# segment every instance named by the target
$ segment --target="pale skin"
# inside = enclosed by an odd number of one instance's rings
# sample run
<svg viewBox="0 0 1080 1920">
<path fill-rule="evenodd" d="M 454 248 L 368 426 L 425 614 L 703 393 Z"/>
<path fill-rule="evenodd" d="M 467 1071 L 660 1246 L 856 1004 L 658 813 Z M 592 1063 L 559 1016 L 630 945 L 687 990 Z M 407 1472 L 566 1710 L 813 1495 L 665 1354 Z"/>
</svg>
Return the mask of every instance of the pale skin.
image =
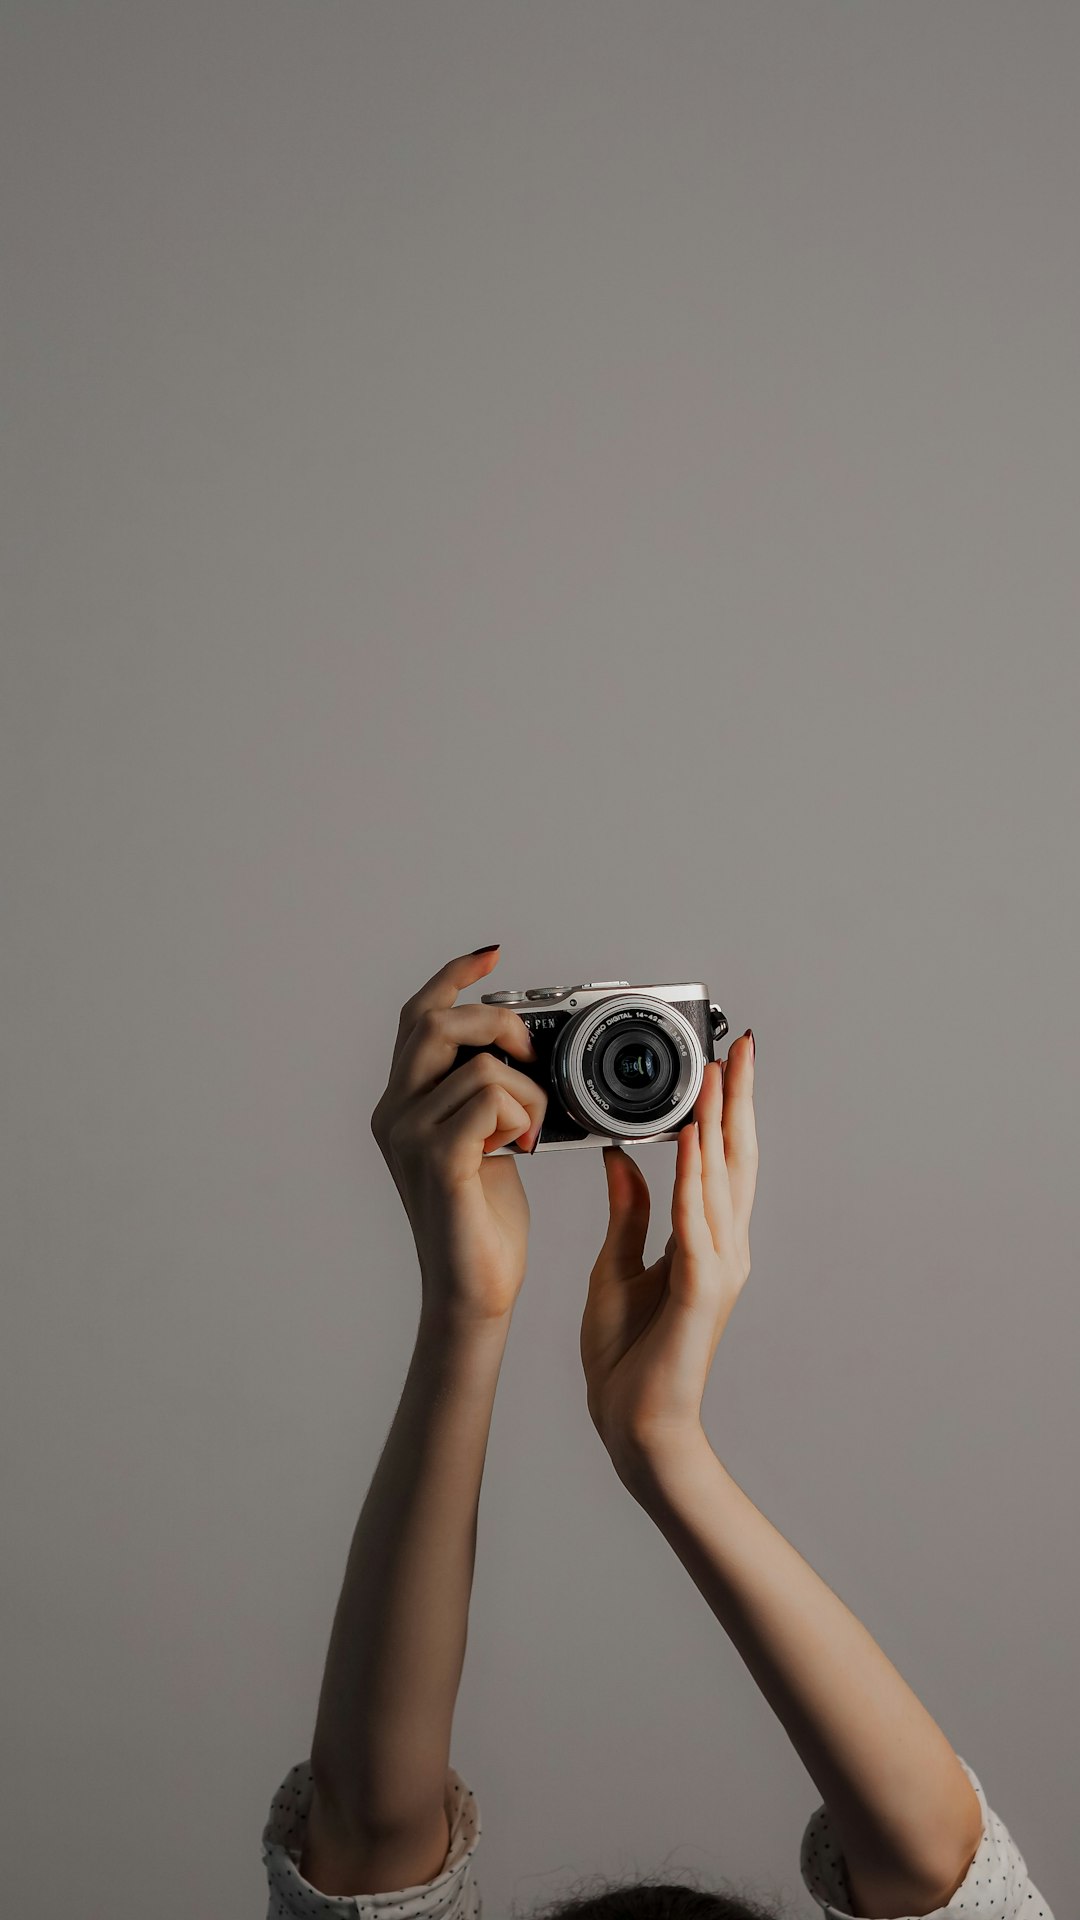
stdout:
<svg viewBox="0 0 1080 1920">
<path fill-rule="evenodd" d="M 487 1053 L 450 1072 L 459 1045 L 495 1046 L 525 1062 L 534 1056 L 526 1025 L 510 1009 L 455 1004 L 458 994 L 493 970 L 498 951 L 453 958 L 403 1006 L 388 1081 L 370 1123 L 410 1219 L 420 1265 L 421 1305 L 416 1342 L 402 1397 L 357 1523 L 332 1629 L 311 1751 L 315 1789 L 299 1871 L 316 1889 L 335 1894 L 378 1893 L 426 1883 L 442 1871 L 450 1841 L 444 1799 L 453 1715 L 464 1660 L 482 1478 L 493 1404 L 514 1305 L 525 1276 L 530 1208 L 514 1157 L 491 1152 L 509 1142 L 529 1151 L 541 1124 L 547 1096 L 527 1074 Z M 610 1227 L 590 1273 L 579 1341 L 589 1413 L 620 1481 L 669 1542 L 753 1676 L 817 1787 L 842 1845 L 858 1916 L 878 1920 L 934 1913 L 961 1884 L 983 1835 L 978 1799 L 945 1735 L 866 1629 L 728 1474 L 701 1427 L 701 1398 L 716 1349 L 750 1270 L 749 1227 L 757 1176 L 753 1042 L 748 1033 L 731 1044 L 726 1061 L 707 1064 L 692 1123 L 678 1134 L 669 1239 L 660 1258 L 643 1267 L 651 1198 L 642 1170 L 621 1148 L 604 1148 Z"/>
</svg>

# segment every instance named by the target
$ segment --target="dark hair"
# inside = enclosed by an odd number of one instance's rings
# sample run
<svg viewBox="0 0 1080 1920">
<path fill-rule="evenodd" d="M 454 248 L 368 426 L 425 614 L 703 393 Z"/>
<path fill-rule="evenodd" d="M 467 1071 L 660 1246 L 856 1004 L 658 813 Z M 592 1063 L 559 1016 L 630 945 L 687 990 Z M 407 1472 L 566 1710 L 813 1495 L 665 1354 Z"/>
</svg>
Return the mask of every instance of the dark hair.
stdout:
<svg viewBox="0 0 1080 1920">
<path fill-rule="evenodd" d="M 531 1908 L 526 1920 L 787 1920 L 784 1905 L 765 1905 L 754 1894 L 728 1882 L 722 1889 L 687 1877 L 676 1880 L 614 1880 L 595 1874 L 575 1882 L 570 1896 L 563 1895 L 553 1904 Z"/>
</svg>

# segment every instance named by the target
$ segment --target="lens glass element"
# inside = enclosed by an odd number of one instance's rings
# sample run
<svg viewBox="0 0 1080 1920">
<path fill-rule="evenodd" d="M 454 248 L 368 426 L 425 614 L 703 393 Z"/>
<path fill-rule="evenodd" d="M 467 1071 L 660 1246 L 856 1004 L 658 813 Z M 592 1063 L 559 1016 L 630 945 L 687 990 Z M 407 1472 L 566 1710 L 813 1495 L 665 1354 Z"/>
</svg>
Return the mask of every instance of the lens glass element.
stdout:
<svg viewBox="0 0 1080 1920">
<path fill-rule="evenodd" d="M 659 1073 L 659 1063 L 653 1049 L 646 1042 L 639 1045 L 624 1045 L 619 1048 L 611 1064 L 616 1077 L 625 1086 L 633 1090 L 652 1085 Z"/>
<path fill-rule="evenodd" d="M 664 1101 L 678 1075 L 679 1063 L 672 1041 L 655 1026 L 647 1027 L 632 1019 L 616 1026 L 599 1040 L 592 1054 L 591 1071 L 597 1093 L 610 1104 L 615 1113 L 641 1120 L 645 1112 L 662 1113 Z"/>
</svg>

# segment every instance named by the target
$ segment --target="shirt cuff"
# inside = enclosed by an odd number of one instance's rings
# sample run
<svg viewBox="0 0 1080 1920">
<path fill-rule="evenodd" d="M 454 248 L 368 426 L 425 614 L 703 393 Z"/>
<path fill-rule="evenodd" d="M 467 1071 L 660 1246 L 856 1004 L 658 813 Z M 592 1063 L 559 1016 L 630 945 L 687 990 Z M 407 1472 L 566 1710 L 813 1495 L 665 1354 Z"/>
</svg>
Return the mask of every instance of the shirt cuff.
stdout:
<svg viewBox="0 0 1080 1920">
<path fill-rule="evenodd" d="M 395 1920 L 474 1920 L 480 1911 L 479 1896 L 472 1878 L 471 1862 L 481 1835 L 480 1809 L 473 1792 L 452 1766 L 447 1769 L 444 1803 L 451 1835 L 445 1864 L 431 1881 L 404 1889 L 358 1894 L 328 1894 L 312 1886 L 299 1872 L 299 1861 L 304 1843 L 314 1788 L 309 1758 L 292 1766 L 275 1794 L 262 1836 L 263 1858 L 269 1885 L 267 1920 L 356 1920 L 356 1915 L 377 1915 L 393 1907 Z"/>
<path fill-rule="evenodd" d="M 1031 1882 L 1023 1855 L 1001 1820 L 989 1806 L 978 1777 L 962 1757 L 957 1756 L 978 1798 L 983 1824 L 982 1839 L 963 1881 L 945 1905 L 924 1916 L 909 1916 L 907 1920 L 1041 1920 L 1054 1920 L 1048 1905 Z M 823 1804 L 809 1817 L 800 1848 L 800 1869 L 805 1886 L 829 1920 L 858 1920 L 847 1870 L 840 1845 Z"/>
</svg>

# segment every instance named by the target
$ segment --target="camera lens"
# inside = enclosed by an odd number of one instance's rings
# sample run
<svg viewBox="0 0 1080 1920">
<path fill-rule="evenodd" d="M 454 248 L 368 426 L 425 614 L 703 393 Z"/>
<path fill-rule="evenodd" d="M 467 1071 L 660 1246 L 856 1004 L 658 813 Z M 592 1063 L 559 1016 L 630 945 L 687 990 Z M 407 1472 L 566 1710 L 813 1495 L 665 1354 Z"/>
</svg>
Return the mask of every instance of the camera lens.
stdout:
<svg viewBox="0 0 1080 1920">
<path fill-rule="evenodd" d="M 553 1083 L 572 1117 L 588 1131 L 624 1139 L 667 1132 L 680 1124 L 691 1110 L 700 1085 L 704 1060 L 699 1036 L 676 1006 L 635 993 L 615 996 L 584 1009 L 558 1034 L 552 1053 Z"/>
<path fill-rule="evenodd" d="M 613 1103 L 616 1112 L 623 1111 L 640 1120 L 643 1108 L 653 1109 L 663 1100 L 679 1070 L 670 1041 L 661 1033 L 631 1022 L 623 1025 L 599 1041 L 593 1053 L 591 1068 L 598 1092 Z"/>
</svg>

